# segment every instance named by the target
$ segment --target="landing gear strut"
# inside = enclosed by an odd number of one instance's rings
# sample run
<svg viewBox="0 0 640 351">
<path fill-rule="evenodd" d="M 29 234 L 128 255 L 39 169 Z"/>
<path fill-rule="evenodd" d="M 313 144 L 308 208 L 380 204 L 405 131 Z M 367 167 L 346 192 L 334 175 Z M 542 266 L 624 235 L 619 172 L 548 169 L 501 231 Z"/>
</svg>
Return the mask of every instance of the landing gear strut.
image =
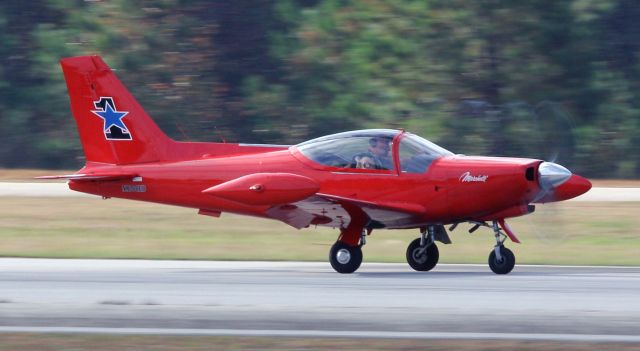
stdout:
<svg viewBox="0 0 640 351">
<path fill-rule="evenodd" d="M 354 273 L 360 266 L 363 259 L 363 255 L 361 247 L 366 244 L 366 235 L 372 231 L 365 228 L 368 218 L 363 214 L 352 209 L 351 216 L 351 220 L 348 226 L 342 229 L 339 238 L 330 249 L 329 258 L 329 262 L 336 272 L 341 273 Z"/>
<path fill-rule="evenodd" d="M 504 246 L 504 241 L 506 240 L 506 236 L 501 232 L 497 221 L 493 221 L 493 229 L 496 240 L 496 245 L 489 255 L 488 262 L 489 266 L 494 273 L 499 274 L 507 274 L 512 271 L 515 265 L 515 256 L 512 251 L 505 247 Z"/>
<path fill-rule="evenodd" d="M 406 251 L 406 258 L 409 265 L 416 271 L 429 271 L 435 267 L 439 259 L 439 251 L 435 243 L 435 226 L 429 226 L 425 228 L 421 228 L 421 237 L 411 242 Z"/>
</svg>

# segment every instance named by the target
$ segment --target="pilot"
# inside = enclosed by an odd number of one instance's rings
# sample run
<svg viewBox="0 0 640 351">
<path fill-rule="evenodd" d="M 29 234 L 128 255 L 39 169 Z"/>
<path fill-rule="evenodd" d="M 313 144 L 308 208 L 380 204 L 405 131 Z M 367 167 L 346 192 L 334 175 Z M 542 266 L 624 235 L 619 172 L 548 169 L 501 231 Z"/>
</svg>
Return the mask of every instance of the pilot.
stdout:
<svg viewBox="0 0 640 351">
<path fill-rule="evenodd" d="M 392 170 L 392 161 L 390 157 L 391 144 L 391 140 L 387 138 L 378 137 L 374 137 L 369 140 L 369 147 L 368 152 L 372 155 L 375 162 L 375 168 L 377 169 Z"/>
<path fill-rule="evenodd" d="M 373 169 L 376 167 L 376 163 L 373 156 L 369 153 L 364 153 L 354 156 L 355 165 L 355 168 L 362 169 Z"/>
</svg>

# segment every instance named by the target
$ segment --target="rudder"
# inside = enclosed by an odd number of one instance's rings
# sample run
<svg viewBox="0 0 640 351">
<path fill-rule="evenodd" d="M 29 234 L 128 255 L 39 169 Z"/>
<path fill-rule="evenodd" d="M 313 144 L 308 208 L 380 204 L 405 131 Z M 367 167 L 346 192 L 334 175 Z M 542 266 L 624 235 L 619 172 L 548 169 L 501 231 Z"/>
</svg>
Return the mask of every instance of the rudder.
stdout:
<svg viewBox="0 0 640 351">
<path fill-rule="evenodd" d="M 113 72 L 99 56 L 81 56 L 62 59 L 61 64 L 69 92 L 72 113 L 75 119 L 87 162 L 94 162 L 114 164 L 126 164 L 162 161 L 173 141 L 156 125 Z"/>
</svg>

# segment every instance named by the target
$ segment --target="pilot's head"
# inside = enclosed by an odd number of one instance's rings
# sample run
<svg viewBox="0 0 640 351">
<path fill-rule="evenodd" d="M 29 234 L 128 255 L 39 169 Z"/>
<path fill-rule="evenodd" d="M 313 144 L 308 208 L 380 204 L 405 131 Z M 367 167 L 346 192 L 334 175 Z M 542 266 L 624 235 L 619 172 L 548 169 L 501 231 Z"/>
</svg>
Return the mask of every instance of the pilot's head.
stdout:
<svg viewBox="0 0 640 351">
<path fill-rule="evenodd" d="M 369 140 L 370 145 L 369 150 L 373 155 L 379 157 L 389 157 L 391 139 L 379 137 L 374 137 Z"/>
</svg>

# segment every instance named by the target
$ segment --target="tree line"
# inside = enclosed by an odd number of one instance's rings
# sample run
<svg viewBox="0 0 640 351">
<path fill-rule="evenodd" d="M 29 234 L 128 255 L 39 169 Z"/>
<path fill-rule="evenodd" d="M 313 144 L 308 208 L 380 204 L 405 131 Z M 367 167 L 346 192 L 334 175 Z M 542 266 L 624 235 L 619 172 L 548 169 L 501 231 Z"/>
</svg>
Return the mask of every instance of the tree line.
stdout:
<svg viewBox="0 0 640 351">
<path fill-rule="evenodd" d="M 119 0 L 95 2 L 62 0 L 34 1 L 7 1 L 0 3 L 0 127 L 1 136 L 0 167 L 74 168 L 83 164 L 82 152 L 68 104 L 66 89 L 58 62 L 61 57 L 99 53 L 167 134 L 181 140 L 292 144 L 321 135 L 359 128 L 402 128 L 432 140 L 457 153 L 530 157 L 553 160 L 589 177 L 631 178 L 640 176 L 640 20 L 640 6 L 634 0 L 510 0 L 414 0 L 255 0 L 251 1 Z"/>
</svg>

